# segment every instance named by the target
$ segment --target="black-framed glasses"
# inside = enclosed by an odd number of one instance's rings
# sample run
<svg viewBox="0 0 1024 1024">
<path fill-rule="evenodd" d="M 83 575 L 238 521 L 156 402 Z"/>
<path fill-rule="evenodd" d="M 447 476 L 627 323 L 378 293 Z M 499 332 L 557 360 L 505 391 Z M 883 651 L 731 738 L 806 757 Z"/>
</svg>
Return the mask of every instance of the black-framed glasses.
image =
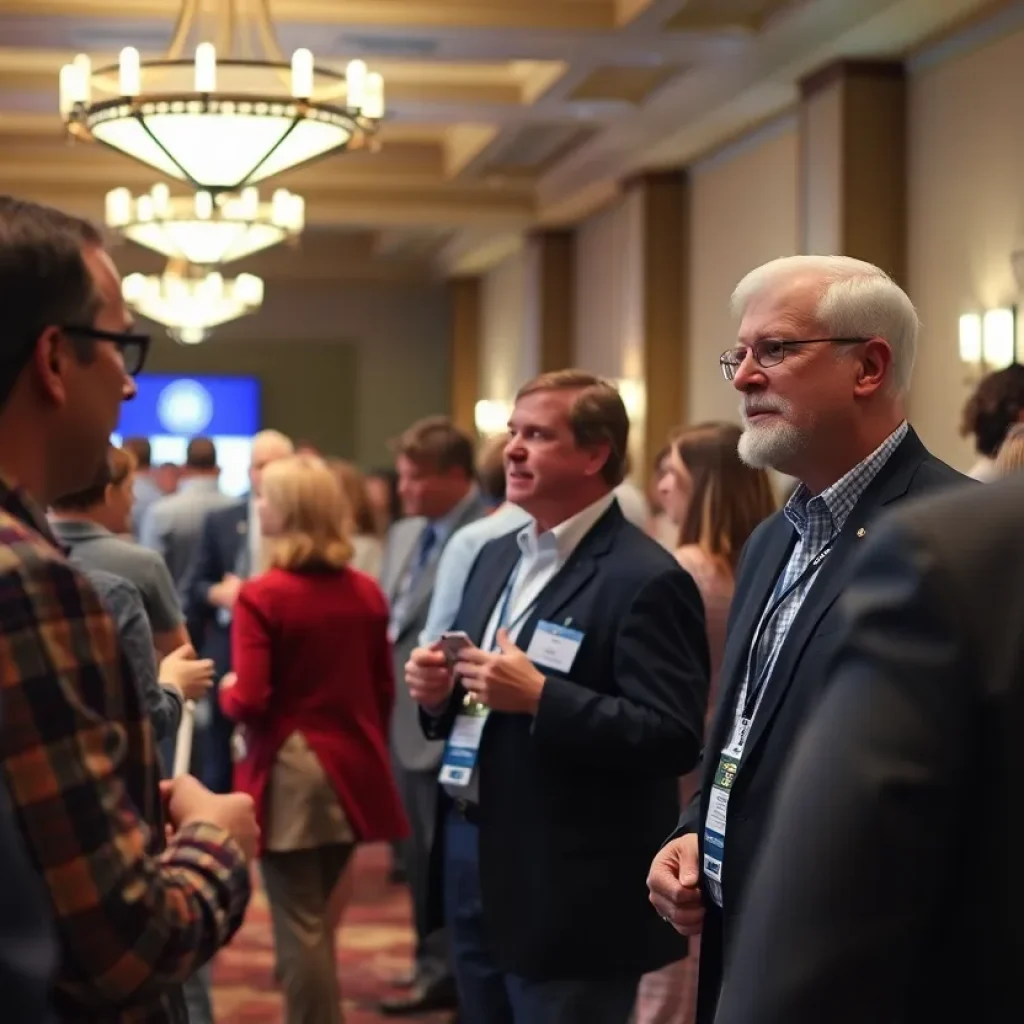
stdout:
<svg viewBox="0 0 1024 1024">
<path fill-rule="evenodd" d="M 749 351 L 753 355 L 755 361 L 761 368 L 770 368 L 782 363 L 789 348 L 813 344 L 836 344 L 841 345 L 862 343 L 871 339 L 863 337 L 851 337 L 843 338 L 831 337 L 829 338 L 797 339 L 761 339 L 748 346 L 736 347 L 728 350 L 721 355 L 719 360 L 723 375 L 727 381 L 732 381 Z"/>
<path fill-rule="evenodd" d="M 149 334 L 126 331 L 120 332 L 87 326 L 73 325 L 64 325 L 61 329 L 69 334 L 84 338 L 111 342 L 118 348 L 127 374 L 134 377 L 141 371 L 145 363 L 151 339 Z"/>
</svg>

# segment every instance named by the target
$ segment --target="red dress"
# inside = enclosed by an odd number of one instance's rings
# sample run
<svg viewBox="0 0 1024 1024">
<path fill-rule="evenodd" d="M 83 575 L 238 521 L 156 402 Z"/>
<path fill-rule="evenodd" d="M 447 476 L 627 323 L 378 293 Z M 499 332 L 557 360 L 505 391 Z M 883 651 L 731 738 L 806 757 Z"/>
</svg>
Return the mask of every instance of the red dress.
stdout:
<svg viewBox="0 0 1024 1024">
<path fill-rule="evenodd" d="M 220 691 L 220 706 L 228 717 L 246 727 L 246 757 L 235 766 L 234 787 L 253 796 L 261 829 L 265 828 L 265 792 L 278 749 L 293 732 L 300 731 L 319 760 L 360 843 L 405 837 L 408 829 L 391 771 L 388 737 L 394 690 L 392 655 L 387 635 L 388 611 L 385 597 L 373 578 L 352 569 L 317 572 L 295 572 L 276 568 L 243 584 L 233 612 L 232 663 L 238 679 L 234 686 Z"/>
</svg>

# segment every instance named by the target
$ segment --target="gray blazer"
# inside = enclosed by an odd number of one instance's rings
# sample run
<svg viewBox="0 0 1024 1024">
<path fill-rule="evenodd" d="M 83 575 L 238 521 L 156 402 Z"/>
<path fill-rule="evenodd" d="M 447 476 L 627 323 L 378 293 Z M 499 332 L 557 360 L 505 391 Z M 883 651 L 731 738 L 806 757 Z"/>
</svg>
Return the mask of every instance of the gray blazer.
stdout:
<svg viewBox="0 0 1024 1024">
<path fill-rule="evenodd" d="M 396 695 L 391 722 L 391 742 L 392 754 L 403 768 L 409 771 L 433 771 L 439 766 L 444 747 L 444 742 L 426 740 L 419 723 L 418 707 L 412 699 L 404 682 L 404 667 L 413 649 L 417 646 L 420 633 L 426 624 L 439 556 L 443 547 L 459 528 L 486 515 L 487 507 L 477 496 L 468 503 L 439 548 L 423 570 L 412 591 L 403 602 L 401 621 L 393 622 L 393 655 Z M 395 522 L 387 536 L 381 568 L 380 583 L 389 601 L 393 604 L 409 563 L 419 549 L 420 537 L 428 521 L 422 517 L 409 517 Z"/>
</svg>

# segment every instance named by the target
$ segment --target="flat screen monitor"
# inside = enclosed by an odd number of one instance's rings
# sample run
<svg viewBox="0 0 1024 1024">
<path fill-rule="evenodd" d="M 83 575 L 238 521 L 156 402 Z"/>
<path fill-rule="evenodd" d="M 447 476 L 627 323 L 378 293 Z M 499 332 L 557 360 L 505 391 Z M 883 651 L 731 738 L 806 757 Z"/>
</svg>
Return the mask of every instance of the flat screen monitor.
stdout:
<svg viewBox="0 0 1024 1024">
<path fill-rule="evenodd" d="M 188 440 L 198 435 L 210 437 L 215 443 L 220 474 L 220 489 L 229 495 L 240 496 L 247 492 L 252 437 L 261 427 L 260 405 L 261 393 L 260 381 L 254 377 L 218 375 L 196 375 L 140 374 L 136 379 L 138 393 L 134 399 L 123 404 L 114 443 L 119 444 L 124 437 L 141 436 L 150 439 L 153 466 L 167 463 L 184 464 Z"/>
</svg>

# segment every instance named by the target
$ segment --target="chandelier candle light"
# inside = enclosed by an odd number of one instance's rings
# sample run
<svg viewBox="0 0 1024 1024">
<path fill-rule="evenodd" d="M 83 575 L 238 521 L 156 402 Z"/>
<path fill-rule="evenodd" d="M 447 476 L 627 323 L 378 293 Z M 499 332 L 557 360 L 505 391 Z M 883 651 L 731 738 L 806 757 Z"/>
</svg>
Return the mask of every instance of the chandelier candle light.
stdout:
<svg viewBox="0 0 1024 1024">
<path fill-rule="evenodd" d="M 284 189 L 276 189 L 269 202 L 261 202 L 256 187 L 247 187 L 239 194 L 199 192 L 190 197 L 172 197 L 167 185 L 159 182 L 146 194 L 135 197 L 123 186 L 107 193 L 105 220 L 107 226 L 132 241 L 172 259 L 198 266 L 212 266 L 234 261 L 289 240 L 297 239 L 305 225 L 305 206 L 303 198 Z"/>
<path fill-rule="evenodd" d="M 263 280 L 251 274 L 243 273 L 232 279 L 225 280 L 219 272 L 189 268 L 182 270 L 169 267 L 161 276 L 132 273 L 123 280 L 122 293 L 127 304 L 143 316 L 166 326 L 171 337 L 183 344 L 197 344 L 206 339 L 210 329 L 258 310 L 262 304 L 264 288 Z"/>
<path fill-rule="evenodd" d="M 253 18 L 242 18 L 236 10 L 241 0 L 218 0 L 212 6 L 213 26 L 195 47 L 193 61 L 183 57 L 187 40 L 200 37 L 197 24 L 198 0 L 184 0 L 169 51 L 164 58 L 143 60 L 135 47 L 122 49 L 118 65 L 94 70 L 88 55 L 80 55 L 60 70 L 60 111 L 72 139 L 99 142 L 201 192 L 234 192 L 321 157 L 364 145 L 376 134 L 385 111 L 383 78 L 360 60 L 349 61 L 345 74 L 317 67 L 309 49 L 298 49 L 286 63 L 274 33 L 266 0 L 255 0 Z M 261 54 L 244 42 L 252 37 L 261 41 Z M 229 53 L 221 59 L 211 38 Z"/>
</svg>

